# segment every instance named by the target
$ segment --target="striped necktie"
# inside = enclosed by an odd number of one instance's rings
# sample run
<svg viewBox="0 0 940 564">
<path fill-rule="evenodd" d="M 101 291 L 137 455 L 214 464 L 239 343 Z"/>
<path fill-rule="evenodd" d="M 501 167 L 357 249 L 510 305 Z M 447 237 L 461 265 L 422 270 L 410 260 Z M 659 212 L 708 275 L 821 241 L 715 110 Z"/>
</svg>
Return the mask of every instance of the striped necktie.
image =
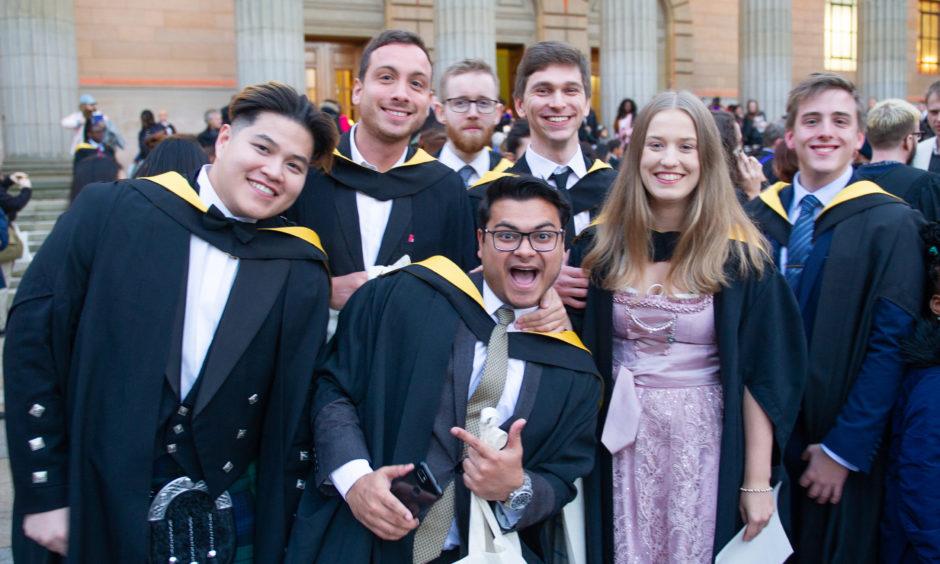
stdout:
<svg viewBox="0 0 940 564">
<path fill-rule="evenodd" d="M 812 249 L 814 229 L 814 213 L 816 208 L 821 205 L 818 199 L 814 195 L 810 194 L 803 198 L 800 204 L 800 213 L 790 232 L 787 255 L 786 277 L 791 287 L 796 291 L 806 262 Z"/>
</svg>

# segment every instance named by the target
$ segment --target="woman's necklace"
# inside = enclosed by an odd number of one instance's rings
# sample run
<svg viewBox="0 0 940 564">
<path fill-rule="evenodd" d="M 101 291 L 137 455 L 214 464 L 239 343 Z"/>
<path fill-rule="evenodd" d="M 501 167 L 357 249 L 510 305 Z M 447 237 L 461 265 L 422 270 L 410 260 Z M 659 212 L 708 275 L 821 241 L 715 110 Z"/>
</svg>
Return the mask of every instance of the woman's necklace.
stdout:
<svg viewBox="0 0 940 564">
<path fill-rule="evenodd" d="M 632 321 L 638 326 L 651 334 L 664 332 L 668 330 L 667 341 L 669 345 L 675 343 L 675 335 L 678 312 L 673 312 L 671 319 L 660 325 L 649 325 L 639 318 L 628 303 L 623 303 L 624 310 Z M 663 284 L 654 284 L 648 288 L 646 295 L 654 295 L 652 291 L 657 288 L 659 291 L 656 295 L 661 294 L 664 290 Z M 668 348 L 665 354 L 669 354 Z"/>
</svg>

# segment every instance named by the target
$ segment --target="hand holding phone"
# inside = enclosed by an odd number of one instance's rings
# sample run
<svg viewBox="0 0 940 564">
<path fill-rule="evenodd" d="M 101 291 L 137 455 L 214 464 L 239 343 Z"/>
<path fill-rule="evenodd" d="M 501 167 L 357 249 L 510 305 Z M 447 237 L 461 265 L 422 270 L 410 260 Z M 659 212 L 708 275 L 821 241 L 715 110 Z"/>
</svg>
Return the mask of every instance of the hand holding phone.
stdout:
<svg viewBox="0 0 940 564">
<path fill-rule="evenodd" d="M 413 516 L 422 520 L 432 504 L 442 496 L 443 492 L 426 463 L 422 461 L 416 464 L 414 469 L 406 475 L 393 480 L 390 489 L 391 493 L 397 497 Z"/>
</svg>

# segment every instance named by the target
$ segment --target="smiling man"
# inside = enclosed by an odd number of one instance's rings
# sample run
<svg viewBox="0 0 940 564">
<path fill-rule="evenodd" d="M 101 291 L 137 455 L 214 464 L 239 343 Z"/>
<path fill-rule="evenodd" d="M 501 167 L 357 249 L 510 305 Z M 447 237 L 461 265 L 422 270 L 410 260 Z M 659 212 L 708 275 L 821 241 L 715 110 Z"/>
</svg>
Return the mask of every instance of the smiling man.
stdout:
<svg viewBox="0 0 940 564">
<path fill-rule="evenodd" d="M 409 140 L 426 120 L 431 103 L 431 63 L 421 38 L 412 32 L 389 29 L 373 39 L 364 49 L 351 100 L 360 110 L 360 121 L 340 139 L 337 156 L 330 171 L 312 169 L 308 175 L 306 186 L 290 215 L 297 223 L 314 229 L 323 236 L 333 279 L 332 309 L 340 311 L 354 291 L 384 266 L 423 259 L 440 253 L 466 268 L 475 266 L 472 213 L 460 176 L 422 150 L 409 147 Z"/>
<path fill-rule="evenodd" d="M 456 63 L 447 68 L 441 78 L 434 109 L 437 120 L 445 125 L 447 140 L 438 157 L 441 162 L 456 171 L 467 186 L 474 184 L 490 170 L 502 171 L 511 166 L 511 161 L 501 159 L 499 154 L 489 148 L 493 132 L 502 115 L 503 106 L 498 100 L 498 79 L 490 66 L 480 59 L 468 59 Z"/>
<path fill-rule="evenodd" d="M 794 487 L 793 542 L 798 562 L 858 563 L 876 561 L 885 456 L 882 439 L 903 371 L 898 342 L 909 332 L 920 308 L 922 263 L 918 230 L 923 221 L 919 213 L 871 182 L 858 180 L 851 167 L 854 153 L 863 144 L 863 111 L 855 86 L 835 73 L 814 73 L 789 93 L 785 142 L 796 153 L 800 167 L 792 185 L 777 183 L 746 206 L 771 241 L 773 257 L 790 282 L 800 306 L 809 345 L 810 365 L 802 411 L 789 444 L 786 463 Z"/>
<path fill-rule="evenodd" d="M 517 69 L 514 99 L 517 115 L 528 120 L 530 131 L 530 143 L 522 157 L 502 174 L 527 175 L 542 179 L 556 188 L 572 208 L 572 216 L 566 225 L 566 244 L 591 223 L 617 174 L 613 168 L 599 160 L 589 160 L 582 153 L 577 132 L 590 107 L 591 88 L 588 62 L 581 52 L 569 44 L 556 41 L 544 41 L 528 47 Z M 587 289 L 587 273 L 579 268 L 564 266 L 555 287 L 565 304 L 577 308 L 583 308 Z M 472 201 L 480 202 L 486 189 L 486 184 L 500 174 L 489 174 L 469 191 Z"/>
<path fill-rule="evenodd" d="M 340 317 L 339 327 L 319 376 L 314 408 L 318 469 L 301 502 L 286 562 L 451 562 L 466 554 L 470 490 L 494 504 L 497 517 L 505 529 L 523 530 L 524 554 L 544 559 L 551 548 L 537 529 L 575 495 L 573 481 L 590 470 L 600 384 L 591 357 L 573 333 L 551 334 L 520 332 L 511 327 L 511 319 L 536 308 L 561 267 L 563 230 L 569 212 L 567 204 L 541 180 L 507 176 L 490 184 L 480 208 L 481 229 L 476 232 L 484 273 L 467 275 L 445 257 L 435 257 L 372 281 L 354 295 Z M 445 494 L 425 514 L 413 515 L 390 491 L 391 480 L 409 473 L 418 461 L 425 461 Z M 508 432 L 508 444 L 500 451 L 485 446 L 470 433 L 484 406 L 496 407 L 499 425 Z"/>
<path fill-rule="evenodd" d="M 158 177 L 87 186 L 56 225 L 24 275 L 11 311 L 3 356 L 7 430 L 14 483 L 14 551 L 16 562 L 46 562 L 52 552 L 68 556 L 69 562 L 104 562 L 243 561 L 274 562 L 280 559 L 309 462 L 310 430 L 306 418 L 315 357 L 325 338 L 329 291 L 328 273 L 316 234 L 278 218 L 300 194 L 309 165 L 329 159 L 337 139 L 331 121 L 287 85 L 268 83 L 247 88 L 233 98 L 229 109 L 232 123 L 221 128 L 216 143 L 216 161 L 187 179 L 172 171 Z"/>
</svg>

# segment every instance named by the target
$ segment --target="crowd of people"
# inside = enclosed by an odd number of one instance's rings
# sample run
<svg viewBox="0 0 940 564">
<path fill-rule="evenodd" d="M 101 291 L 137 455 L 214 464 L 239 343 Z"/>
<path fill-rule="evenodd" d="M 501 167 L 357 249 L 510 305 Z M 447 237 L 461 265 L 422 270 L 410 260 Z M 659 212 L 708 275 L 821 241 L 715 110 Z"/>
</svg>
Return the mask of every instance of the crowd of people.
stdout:
<svg viewBox="0 0 940 564">
<path fill-rule="evenodd" d="M 288 86 L 273 82 L 245 88 L 223 111 L 209 110 L 197 139 L 176 133 L 164 112 L 141 114 L 140 153 L 131 179 L 117 181 L 108 149 L 123 141 L 87 94 L 68 123 L 76 129 L 74 198 L 22 278 L 9 317 L 3 360 L 8 440 L 15 492 L 13 544 L 16 562 L 44 562 L 53 553 L 75 562 L 454 562 L 481 551 L 479 511 L 492 520 L 489 545 L 512 546 L 505 562 L 709 563 L 740 531 L 749 543 L 779 518 L 793 546 L 792 562 L 926 562 L 940 560 L 940 496 L 930 493 L 940 473 L 938 322 L 940 314 L 940 245 L 940 145 L 921 139 L 922 113 L 903 99 L 882 100 L 866 111 L 853 84 L 835 73 L 813 73 L 790 91 L 783 120 L 769 120 L 754 100 L 732 109 L 685 92 L 662 92 L 644 104 L 622 100 L 609 138 L 592 111 L 589 61 L 572 45 L 549 40 L 528 46 L 517 68 L 511 106 L 499 98 L 499 77 L 483 60 L 460 60 L 434 78 L 426 45 L 415 33 L 388 29 L 366 45 L 351 96 L 360 118 L 354 123 L 330 100 L 317 107 Z M 940 81 L 925 96 L 929 128 L 940 131 Z"/>
</svg>

